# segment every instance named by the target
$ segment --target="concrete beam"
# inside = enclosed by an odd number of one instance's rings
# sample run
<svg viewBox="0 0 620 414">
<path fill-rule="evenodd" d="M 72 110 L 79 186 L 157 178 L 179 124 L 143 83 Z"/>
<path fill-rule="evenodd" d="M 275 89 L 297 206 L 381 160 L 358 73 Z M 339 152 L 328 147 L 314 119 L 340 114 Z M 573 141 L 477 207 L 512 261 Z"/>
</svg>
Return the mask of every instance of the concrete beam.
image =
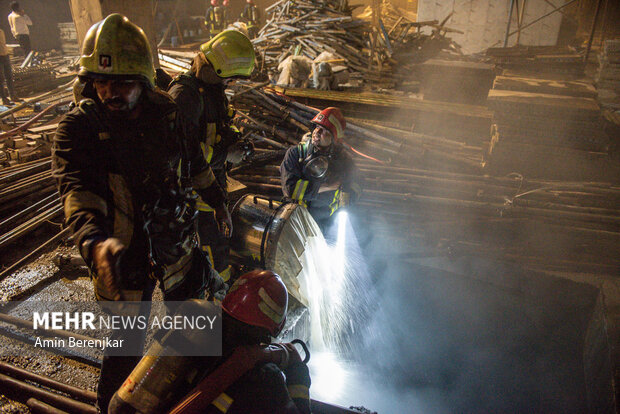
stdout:
<svg viewBox="0 0 620 414">
<path fill-rule="evenodd" d="M 92 25 L 106 16 L 113 13 L 120 13 L 126 16 L 134 23 L 143 29 L 149 40 L 153 54 L 153 60 L 156 67 L 159 67 L 159 62 L 157 58 L 157 42 L 154 28 L 153 9 L 152 0 L 70 0 L 71 13 L 75 24 L 80 46 L 87 32 Z"/>
</svg>

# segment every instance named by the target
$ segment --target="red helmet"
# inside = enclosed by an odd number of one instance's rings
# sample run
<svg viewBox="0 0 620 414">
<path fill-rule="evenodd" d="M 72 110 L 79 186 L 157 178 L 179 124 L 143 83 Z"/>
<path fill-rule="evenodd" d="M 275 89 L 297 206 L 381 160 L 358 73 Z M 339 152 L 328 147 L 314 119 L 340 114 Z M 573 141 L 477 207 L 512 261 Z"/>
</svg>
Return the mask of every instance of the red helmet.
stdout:
<svg viewBox="0 0 620 414">
<path fill-rule="evenodd" d="M 332 134 L 336 142 L 338 142 L 344 138 L 344 130 L 346 126 L 346 121 L 344 117 L 339 109 L 335 107 L 328 107 L 317 114 L 312 120 L 313 123 L 320 125 L 328 129 Z"/>
<path fill-rule="evenodd" d="M 211 0 L 211 6 L 218 6 L 218 0 Z"/>
<path fill-rule="evenodd" d="M 228 0 L 223 0 L 222 6 L 223 5 L 225 7 L 227 7 L 229 2 Z"/>
<path fill-rule="evenodd" d="M 288 302 L 288 294 L 285 286 L 281 279 L 276 273 L 266 270 L 255 270 L 240 276 L 230 288 L 222 303 L 222 309 L 232 317 L 247 324 L 266 328 L 275 338 L 285 325 Z"/>
</svg>

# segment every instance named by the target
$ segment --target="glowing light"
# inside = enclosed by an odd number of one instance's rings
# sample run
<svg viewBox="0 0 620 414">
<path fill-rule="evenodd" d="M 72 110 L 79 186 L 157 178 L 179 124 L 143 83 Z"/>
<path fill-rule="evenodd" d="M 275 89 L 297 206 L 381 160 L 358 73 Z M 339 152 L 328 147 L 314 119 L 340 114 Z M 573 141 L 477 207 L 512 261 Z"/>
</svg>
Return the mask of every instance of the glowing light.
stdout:
<svg viewBox="0 0 620 414">
<path fill-rule="evenodd" d="M 333 401 L 340 397 L 344 390 L 344 388 L 349 382 L 350 373 L 337 355 L 331 352 L 313 352 L 309 364 L 312 380 L 312 396 L 318 400 Z"/>
</svg>

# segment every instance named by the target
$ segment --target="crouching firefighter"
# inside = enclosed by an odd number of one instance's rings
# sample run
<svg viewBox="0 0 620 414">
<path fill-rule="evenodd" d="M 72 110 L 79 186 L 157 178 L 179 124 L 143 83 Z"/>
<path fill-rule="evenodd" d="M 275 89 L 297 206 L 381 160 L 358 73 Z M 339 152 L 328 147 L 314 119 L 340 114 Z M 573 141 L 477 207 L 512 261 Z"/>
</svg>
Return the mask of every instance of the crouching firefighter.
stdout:
<svg viewBox="0 0 620 414">
<path fill-rule="evenodd" d="M 301 414 L 311 413 L 309 396 L 310 378 L 306 363 L 310 356 L 304 343 L 296 339 L 304 348 L 307 356 L 303 362 L 293 344 L 270 344 L 272 338 L 280 333 L 285 324 L 288 301 L 288 293 L 280 277 L 271 271 L 253 271 L 239 277 L 232 286 L 221 304 L 222 312 L 222 341 L 223 357 L 189 357 L 163 356 L 156 358 L 144 357 L 117 392 L 111 402 L 109 412 L 115 414 L 140 412 L 146 414 L 168 412 L 177 414 L 188 413 L 270 414 L 274 413 Z"/>
<path fill-rule="evenodd" d="M 82 100 L 60 121 L 53 143 L 53 172 L 64 207 L 66 224 L 72 228 L 74 241 L 90 270 L 97 300 L 112 305 L 117 301 L 142 301 L 136 312 L 147 315 L 150 311 L 150 301 L 156 282 L 160 283 L 166 302 L 202 296 L 206 287 L 213 291 L 221 281 L 197 246 L 195 224 L 196 213 L 191 196 L 192 188 L 216 208 L 216 212 L 230 227 L 230 217 L 225 206 L 225 196 L 201 155 L 198 143 L 181 137 L 177 122 L 177 107 L 169 96 L 154 88 L 154 72 L 149 44 L 143 31 L 121 14 L 112 14 L 91 27 L 84 40 L 78 76 L 84 84 L 81 94 Z M 109 400 L 142 355 L 144 330 L 113 330 L 110 339 L 124 339 L 128 346 L 118 350 L 106 348 L 100 374 L 97 402 L 100 410 L 106 413 Z M 183 167 L 180 176 L 176 169 L 180 162 Z"/>
<path fill-rule="evenodd" d="M 280 166 L 282 191 L 285 198 L 301 205 L 306 206 L 315 220 L 323 230 L 335 212 L 339 209 L 345 207 L 358 198 L 361 192 L 361 188 L 357 182 L 357 172 L 351 156 L 347 152 L 342 143 L 346 122 L 340 110 L 334 107 L 329 107 L 319 112 L 311 121 L 316 125 L 313 131 L 305 134 L 299 144 L 288 149 Z"/>
</svg>

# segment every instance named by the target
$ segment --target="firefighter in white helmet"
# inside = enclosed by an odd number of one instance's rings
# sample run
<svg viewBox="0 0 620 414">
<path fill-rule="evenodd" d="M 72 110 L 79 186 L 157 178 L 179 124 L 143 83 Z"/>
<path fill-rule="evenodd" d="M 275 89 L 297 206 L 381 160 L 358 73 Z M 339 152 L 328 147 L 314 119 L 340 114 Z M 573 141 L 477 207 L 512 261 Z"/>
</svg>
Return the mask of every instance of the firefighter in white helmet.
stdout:
<svg viewBox="0 0 620 414">
<path fill-rule="evenodd" d="M 282 191 L 285 197 L 293 202 L 306 206 L 319 225 L 324 229 L 331 216 L 339 209 L 345 207 L 358 198 L 362 190 L 357 180 L 358 174 L 352 159 L 342 144 L 346 122 L 344 117 L 339 109 L 334 107 L 328 107 L 317 114 L 312 121 L 316 126 L 314 130 L 303 137 L 301 142 L 296 146 L 289 148 L 280 167 Z"/>
</svg>

